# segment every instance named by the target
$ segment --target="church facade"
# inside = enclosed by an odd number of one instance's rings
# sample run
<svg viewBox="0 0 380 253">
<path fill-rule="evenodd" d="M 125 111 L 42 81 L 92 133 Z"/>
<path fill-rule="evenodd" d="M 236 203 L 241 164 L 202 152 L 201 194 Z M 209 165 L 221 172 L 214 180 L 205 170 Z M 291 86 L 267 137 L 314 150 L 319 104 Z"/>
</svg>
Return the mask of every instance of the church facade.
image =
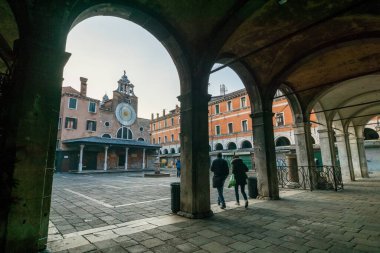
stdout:
<svg viewBox="0 0 380 253">
<path fill-rule="evenodd" d="M 134 86 L 129 80 L 124 71 L 124 75 L 119 79 L 117 89 L 113 91 L 113 96 L 111 99 L 105 94 L 101 101 L 87 96 L 87 78 L 80 77 L 81 86 L 79 92 L 70 86 L 62 87 L 60 114 L 58 126 L 58 131 L 56 153 L 56 171 L 66 172 L 70 171 L 99 170 L 113 170 L 117 169 L 126 170 L 142 170 L 148 168 L 152 168 L 157 152 L 160 146 L 150 143 L 150 138 L 149 119 L 138 118 L 138 98 L 134 92 Z"/>
</svg>

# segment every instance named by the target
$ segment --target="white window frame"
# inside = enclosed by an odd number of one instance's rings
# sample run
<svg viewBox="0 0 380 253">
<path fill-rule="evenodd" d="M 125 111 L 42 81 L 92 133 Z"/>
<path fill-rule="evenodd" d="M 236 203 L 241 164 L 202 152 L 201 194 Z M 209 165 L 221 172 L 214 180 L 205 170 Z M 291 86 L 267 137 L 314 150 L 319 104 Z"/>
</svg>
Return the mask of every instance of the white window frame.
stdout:
<svg viewBox="0 0 380 253">
<path fill-rule="evenodd" d="M 75 117 L 65 117 L 65 121 L 64 126 L 65 129 L 69 129 L 73 130 L 78 129 L 78 119 Z M 76 123 L 76 127 L 75 128 L 71 127 L 66 127 L 66 120 L 67 118 L 72 119 L 74 119 Z M 74 126 L 74 123 L 73 124 Z"/>
<path fill-rule="evenodd" d="M 86 121 L 86 131 L 91 132 L 96 132 L 97 122 L 96 120 L 88 119 Z M 89 121 L 90 122 L 95 122 L 95 130 L 89 129 L 87 129 Z"/>
<path fill-rule="evenodd" d="M 234 123 L 230 122 L 228 123 L 227 124 L 228 134 L 230 134 L 234 133 L 233 124 Z M 231 130 L 230 128 L 231 125 Z"/>
<path fill-rule="evenodd" d="M 279 113 L 275 113 L 275 118 L 276 126 L 285 126 L 286 123 L 285 122 L 284 112 L 277 112 Z M 282 115 L 282 119 L 283 123 L 282 125 L 279 125 L 277 121 L 277 115 Z"/>
<path fill-rule="evenodd" d="M 227 102 L 227 111 L 229 111 L 229 112 L 233 110 L 232 100 L 228 101 Z"/>
<path fill-rule="evenodd" d="M 215 113 L 216 114 L 220 114 L 220 105 L 219 104 L 215 104 L 215 109 L 214 107 Z"/>
<path fill-rule="evenodd" d="M 241 123 L 241 131 L 244 132 L 248 132 L 249 131 L 248 128 L 249 130 L 248 125 L 248 120 L 242 120 Z M 244 130 L 244 127 L 243 122 L 246 122 L 246 130 Z"/>
<path fill-rule="evenodd" d="M 244 96 L 240 98 L 240 102 L 241 108 L 245 108 L 247 105 L 247 100 L 245 96 Z M 244 100 L 244 105 L 243 103 Z"/>
<path fill-rule="evenodd" d="M 164 137 L 164 143 L 167 143 L 168 141 L 168 139 L 166 135 Z"/>
<path fill-rule="evenodd" d="M 69 97 L 68 102 L 68 109 L 73 110 L 77 110 L 78 104 L 78 99 L 77 98 Z M 75 104 L 75 108 L 70 108 L 70 102 L 72 99 L 76 101 Z"/>
<path fill-rule="evenodd" d="M 88 106 L 88 112 L 92 113 L 96 113 L 97 112 L 96 103 L 97 102 L 89 101 Z M 90 105 L 92 104 L 96 105 L 94 106 L 95 110 L 96 111 L 90 111 Z"/>
<path fill-rule="evenodd" d="M 221 129 L 220 125 L 215 125 L 215 135 L 219 136 L 220 134 L 221 136 Z M 218 130 L 219 128 L 219 132 Z"/>
</svg>

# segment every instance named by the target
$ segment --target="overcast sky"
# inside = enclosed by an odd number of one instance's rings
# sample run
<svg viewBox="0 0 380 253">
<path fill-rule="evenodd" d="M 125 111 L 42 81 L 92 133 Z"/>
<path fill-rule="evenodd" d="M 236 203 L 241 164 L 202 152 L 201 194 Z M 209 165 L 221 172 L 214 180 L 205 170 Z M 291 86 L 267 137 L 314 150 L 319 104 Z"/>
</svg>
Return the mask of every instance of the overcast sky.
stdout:
<svg viewBox="0 0 380 253">
<path fill-rule="evenodd" d="M 180 94 L 179 80 L 176 68 L 169 54 L 159 41 L 148 32 L 134 23 L 120 18 L 100 16 L 85 20 L 74 27 L 68 35 L 66 51 L 72 54 L 64 70 L 64 77 L 63 86 L 71 86 L 76 89 L 80 89 L 80 77 L 88 78 L 87 96 L 101 100 L 105 93 L 112 99 L 112 91 L 117 88 L 117 82 L 125 70 L 129 79 L 135 86 L 135 93 L 139 100 L 138 117 L 150 118 L 151 113 L 162 113 L 162 109 L 173 110 L 176 104 L 180 104 L 176 97 Z M 229 67 L 210 75 L 209 94 L 220 95 L 220 84 L 225 84 L 229 93 L 244 87 L 238 76 Z"/>
</svg>

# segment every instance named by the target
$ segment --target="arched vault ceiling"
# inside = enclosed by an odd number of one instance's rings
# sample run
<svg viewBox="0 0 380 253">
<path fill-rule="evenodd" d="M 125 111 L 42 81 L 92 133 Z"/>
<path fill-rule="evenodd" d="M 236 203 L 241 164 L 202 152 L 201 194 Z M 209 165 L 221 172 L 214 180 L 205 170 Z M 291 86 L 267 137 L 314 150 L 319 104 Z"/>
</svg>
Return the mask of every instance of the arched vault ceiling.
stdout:
<svg viewBox="0 0 380 253">
<path fill-rule="evenodd" d="M 337 113 L 340 119 L 346 122 L 351 120 L 355 124 L 362 124 L 370 119 L 376 114 L 380 114 L 380 75 L 368 75 L 362 77 L 356 78 L 343 82 L 328 90 L 320 97 L 318 101 L 322 109 L 318 108 L 316 111 L 324 110 L 327 116 L 330 120 L 334 118 Z"/>
</svg>

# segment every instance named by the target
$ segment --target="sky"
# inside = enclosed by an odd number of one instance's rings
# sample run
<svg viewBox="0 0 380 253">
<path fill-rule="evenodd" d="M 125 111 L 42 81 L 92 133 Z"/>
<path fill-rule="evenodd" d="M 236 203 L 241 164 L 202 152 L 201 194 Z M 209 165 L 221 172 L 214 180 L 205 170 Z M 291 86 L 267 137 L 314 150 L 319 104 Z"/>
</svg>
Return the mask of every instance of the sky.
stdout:
<svg viewBox="0 0 380 253">
<path fill-rule="evenodd" d="M 101 100 L 105 93 L 112 99 L 112 93 L 117 87 L 117 82 L 123 74 L 124 69 L 130 81 L 135 85 L 134 92 L 139 99 L 138 112 L 138 117 L 145 118 L 150 118 L 152 113 L 162 113 L 162 109 L 170 110 L 180 104 L 177 98 L 180 94 L 179 77 L 175 66 L 170 56 L 162 44 L 150 33 L 135 23 L 115 17 L 98 16 L 84 20 L 73 28 L 67 37 L 66 51 L 72 54 L 64 69 L 64 76 L 63 86 L 71 86 L 80 91 L 80 77 L 88 78 L 87 96 Z M 228 68 L 224 69 L 210 75 L 209 84 L 209 93 L 213 95 L 220 95 L 220 85 L 225 83 L 228 93 L 245 87 L 235 72 Z"/>
</svg>

